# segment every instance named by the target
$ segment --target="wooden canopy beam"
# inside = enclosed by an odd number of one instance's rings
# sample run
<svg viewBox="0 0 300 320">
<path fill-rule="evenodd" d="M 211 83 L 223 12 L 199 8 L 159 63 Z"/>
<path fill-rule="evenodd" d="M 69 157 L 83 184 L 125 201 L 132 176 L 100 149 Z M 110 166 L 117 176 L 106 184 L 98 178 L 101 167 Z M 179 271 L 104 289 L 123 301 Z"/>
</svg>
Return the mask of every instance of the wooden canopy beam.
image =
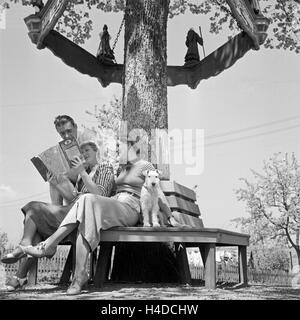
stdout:
<svg viewBox="0 0 300 320">
<path fill-rule="evenodd" d="M 253 49 L 253 43 L 247 34 L 242 32 L 209 55 L 193 67 L 175 66 L 167 66 L 167 73 L 168 77 L 167 82 L 168 86 L 187 85 L 194 90 L 197 87 L 201 80 L 210 78 L 219 74 L 226 69 L 230 67 L 238 60 L 244 56 L 249 50 Z M 94 56 L 56 31 L 53 30 L 44 38 L 43 45 L 50 50 L 53 54 L 61 59 L 67 65 L 74 68 L 81 73 L 97 78 L 104 88 L 111 83 L 122 83 L 123 64 L 107 65 L 101 64 Z"/>
<path fill-rule="evenodd" d="M 202 60 L 191 67 L 181 66 L 167 66 L 167 86 L 186 85 L 193 89 L 197 87 L 201 80 L 210 78 L 217 75 L 230 67 L 246 53 L 251 49 L 258 50 L 260 45 L 266 40 L 266 31 L 270 22 L 260 13 L 254 13 L 249 0 L 227 0 L 233 16 L 244 31 L 233 38 Z M 24 19 L 29 31 L 29 36 L 38 49 L 42 49 L 46 47 L 50 50 L 65 63 L 69 66 L 74 68 L 81 73 L 97 78 L 103 87 L 107 86 L 111 83 L 122 83 L 123 64 L 107 65 L 101 64 L 94 56 L 59 33 L 53 30 L 59 18 L 63 13 L 69 0 L 49 0 L 41 12 L 29 16 Z"/>
</svg>

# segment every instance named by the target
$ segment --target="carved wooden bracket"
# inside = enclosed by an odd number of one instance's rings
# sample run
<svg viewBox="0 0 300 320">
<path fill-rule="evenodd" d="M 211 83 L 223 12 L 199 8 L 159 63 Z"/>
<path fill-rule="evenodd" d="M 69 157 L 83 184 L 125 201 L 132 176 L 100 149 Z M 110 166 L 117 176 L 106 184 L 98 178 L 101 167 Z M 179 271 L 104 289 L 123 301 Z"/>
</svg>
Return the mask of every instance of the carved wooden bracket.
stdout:
<svg viewBox="0 0 300 320">
<path fill-rule="evenodd" d="M 260 45 L 265 41 L 267 34 L 266 34 L 270 21 L 260 13 L 255 13 L 248 0 L 227 0 L 233 15 L 238 22 L 240 26 L 244 31 L 233 38 L 209 55 L 206 58 L 190 67 L 182 66 L 168 66 L 167 71 L 168 77 L 167 82 L 168 86 L 187 85 L 194 90 L 202 80 L 215 76 L 231 66 L 247 52 L 251 49 L 258 50 Z M 103 87 L 107 86 L 111 83 L 122 83 L 123 65 L 119 64 L 111 65 L 105 65 L 100 63 L 93 55 L 55 31 L 53 29 L 59 18 L 63 13 L 69 0 L 48 0 L 44 8 L 39 13 L 28 16 L 24 19 L 29 31 L 29 36 L 38 49 L 46 47 L 67 64 L 81 73 L 97 78 Z"/>
<path fill-rule="evenodd" d="M 197 87 L 201 80 L 210 78 L 217 75 L 226 69 L 230 67 L 247 52 L 253 48 L 253 42 L 246 33 L 242 32 L 209 55 L 204 59 L 192 67 L 176 66 L 167 66 L 167 73 L 168 77 L 167 82 L 167 86 L 186 85 L 193 89 Z M 74 68 L 81 73 L 97 78 L 103 87 L 107 86 L 111 83 L 117 83 L 122 84 L 123 64 L 107 65 L 101 64 L 96 57 L 66 38 L 56 31 L 52 30 L 45 38 L 43 42 L 44 46 L 48 48 L 55 55 L 61 59 L 67 65 Z"/>
</svg>

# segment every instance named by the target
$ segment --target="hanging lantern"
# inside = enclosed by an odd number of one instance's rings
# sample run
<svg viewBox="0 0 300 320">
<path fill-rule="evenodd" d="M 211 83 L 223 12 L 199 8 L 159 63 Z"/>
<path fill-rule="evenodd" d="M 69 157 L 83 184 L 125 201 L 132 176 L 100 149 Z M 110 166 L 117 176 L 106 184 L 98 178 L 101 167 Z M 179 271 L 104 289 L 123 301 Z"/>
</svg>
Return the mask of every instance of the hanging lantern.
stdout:
<svg viewBox="0 0 300 320">
<path fill-rule="evenodd" d="M 35 44 L 37 43 L 40 34 L 41 28 L 41 20 L 39 16 L 34 14 L 32 14 L 24 19 L 25 22 L 29 31 L 28 34 L 32 42 Z"/>
<path fill-rule="evenodd" d="M 267 33 L 266 33 L 270 24 L 270 19 L 267 18 L 260 13 L 255 17 L 256 33 L 257 37 L 258 35 L 259 43 L 261 44 L 264 42 L 267 36 Z"/>
</svg>

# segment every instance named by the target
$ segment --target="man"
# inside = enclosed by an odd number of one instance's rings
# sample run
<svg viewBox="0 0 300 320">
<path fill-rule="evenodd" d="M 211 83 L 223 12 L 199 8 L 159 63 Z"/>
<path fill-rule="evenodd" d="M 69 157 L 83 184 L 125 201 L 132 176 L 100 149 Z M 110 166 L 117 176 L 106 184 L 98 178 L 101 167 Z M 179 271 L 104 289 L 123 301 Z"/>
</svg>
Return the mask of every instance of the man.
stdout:
<svg viewBox="0 0 300 320">
<path fill-rule="evenodd" d="M 91 140 L 91 137 L 86 133 L 79 131 L 77 125 L 74 120 L 70 116 L 66 115 L 60 115 L 55 118 L 54 123 L 56 130 L 63 140 L 73 137 L 77 140 L 78 144 L 80 144 L 84 141 Z M 75 185 L 77 179 L 77 175 L 69 174 L 68 179 L 66 177 L 62 176 L 59 177 L 58 184 L 56 188 L 53 187 L 53 184 L 50 184 L 50 196 L 52 204 L 59 204 L 59 205 L 63 204 L 63 200 L 68 203 L 70 199 L 66 199 L 63 194 L 64 194 L 63 189 L 69 187 L 70 181 Z"/>
<path fill-rule="evenodd" d="M 78 128 L 77 125 L 74 120 L 70 116 L 66 115 L 60 115 L 55 118 L 54 123 L 56 129 L 58 133 L 61 137 L 62 139 L 66 139 L 71 137 L 72 136 L 77 139 L 78 132 Z"/>
</svg>

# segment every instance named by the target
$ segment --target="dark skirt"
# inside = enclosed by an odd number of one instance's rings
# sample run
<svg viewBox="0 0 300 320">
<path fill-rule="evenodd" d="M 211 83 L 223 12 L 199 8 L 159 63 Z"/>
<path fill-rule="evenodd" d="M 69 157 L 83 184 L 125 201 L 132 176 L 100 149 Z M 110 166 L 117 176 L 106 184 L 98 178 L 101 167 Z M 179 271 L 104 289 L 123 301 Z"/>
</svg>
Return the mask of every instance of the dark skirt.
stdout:
<svg viewBox="0 0 300 320">
<path fill-rule="evenodd" d="M 52 235 L 58 228 L 61 223 L 75 202 L 75 198 L 70 204 L 66 205 L 57 205 L 36 201 L 32 201 L 28 203 L 21 209 L 24 214 L 32 219 L 36 226 L 38 234 L 40 235 L 42 239 L 45 239 Z"/>
</svg>

